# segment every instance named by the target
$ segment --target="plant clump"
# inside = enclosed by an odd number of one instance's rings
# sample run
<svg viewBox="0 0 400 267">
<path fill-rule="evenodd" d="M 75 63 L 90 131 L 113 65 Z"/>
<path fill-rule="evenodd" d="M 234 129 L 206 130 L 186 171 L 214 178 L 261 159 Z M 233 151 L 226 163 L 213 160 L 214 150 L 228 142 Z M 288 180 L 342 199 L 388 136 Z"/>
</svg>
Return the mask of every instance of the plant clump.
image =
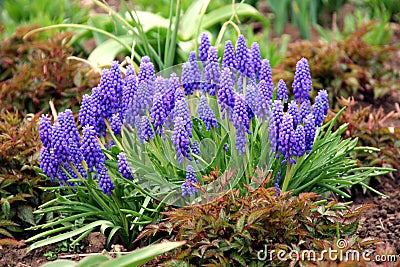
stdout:
<svg viewBox="0 0 400 267">
<path fill-rule="evenodd" d="M 324 88 L 330 93 L 332 105 L 335 106 L 333 95 L 346 97 L 354 95 L 362 98 L 361 100 L 373 102 L 374 99 L 384 97 L 391 94 L 399 89 L 398 80 L 400 75 L 393 70 L 386 66 L 386 62 L 394 51 L 396 51 L 395 47 L 388 45 L 384 46 L 370 45 L 362 38 L 371 30 L 371 25 L 366 25 L 361 27 L 342 40 L 329 43 L 320 41 L 313 42 L 305 41 L 298 42 L 290 45 L 284 59 L 277 68 L 273 79 L 277 79 L 291 80 L 293 76 L 290 72 L 295 67 L 299 56 L 302 56 L 308 59 L 310 66 L 310 71 L 313 78 L 315 88 Z"/>
<path fill-rule="evenodd" d="M 74 49 L 68 45 L 74 35 L 70 32 L 63 32 L 48 38 L 44 38 L 40 36 L 31 36 L 24 40 L 24 35 L 36 27 L 33 26 L 18 28 L 14 35 L 0 42 L 0 99 L 3 108 L 11 111 L 17 108 L 22 114 L 33 113 L 37 113 L 43 109 L 47 108 L 49 100 L 53 99 L 55 105 L 63 108 L 74 107 L 79 103 L 84 92 L 94 86 L 97 81 L 98 77 L 96 73 L 90 72 L 90 68 L 80 62 L 67 59 L 74 54 Z"/>
<path fill-rule="evenodd" d="M 362 240 L 357 237 L 356 232 L 360 225 L 361 214 L 372 205 L 351 207 L 344 203 L 320 201 L 315 201 L 317 195 L 313 193 L 303 193 L 298 196 L 293 196 L 289 191 L 277 197 L 275 188 L 261 188 L 248 192 L 247 196 L 242 196 L 239 191 L 232 191 L 213 202 L 205 205 L 177 208 L 164 212 L 165 218 L 162 222 L 146 226 L 145 230 L 140 234 L 139 239 L 165 234 L 172 240 L 185 240 L 186 244 L 177 250 L 159 258 L 157 263 L 166 266 L 286 266 L 294 264 L 318 263 L 317 257 L 323 257 L 323 250 L 328 248 L 337 249 L 339 243 L 339 253 L 344 253 L 350 249 L 359 250 L 364 245 L 368 245 L 370 240 Z M 316 255 L 305 259 L 290 257 L 297 254 L 301 255 L 307 251 L 313 251 Z M 345 246 L 341 245 L 338 240 L 346 244 Z"/>
</svg>

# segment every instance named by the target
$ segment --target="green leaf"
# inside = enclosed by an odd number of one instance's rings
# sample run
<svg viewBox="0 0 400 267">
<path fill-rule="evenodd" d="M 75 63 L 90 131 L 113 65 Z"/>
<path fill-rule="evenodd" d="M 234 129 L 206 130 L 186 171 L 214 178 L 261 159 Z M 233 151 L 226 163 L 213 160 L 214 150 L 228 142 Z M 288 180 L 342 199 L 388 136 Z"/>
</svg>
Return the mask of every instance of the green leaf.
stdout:
<svg viewBox="0 0 400 267">
<path fill-rule="evenodd" d="M 147 32 L 153 29 L 163 28 L 168 29 L 169 20 L 157 14 L 151 13 L 153 12 L 143 11 L 137 11 L 133 13 L 133 15 L 136 20 L 136 21 L 140 21 L 140 23 L 144 32 Z M 127 21 L 132 21 L 132 20 L 128 12 L 126 12 L 125 17 Z"/>
<path fill-rule="evenodd" d="M 153 245 L 148 246 L 135 251 L 128 255 L 122 256 L 99 266 L 100 267 L 133 267 L 141 265 L 154 258 L 159 255 L 181 246 L 186 242 L 182 241 L 180 242 L 164 242 L 159 244 Z"/>
<path fill-rule="evenodd" d="M 234 260 L 238 262 L 241 266 L 245 266 L 247 265 L 246 262 L 243 257 L 238 254 L 239 253 L 233 252 L 235 253 L 230 254 L 230 257 Z"/>
<path fill-rule="evenodd" d="M 91 53 L 88 58 L 89 61 L 93 64 L 103 66 L 101 65 L 106 65 L 113 61 L 117 56 L 119 54 L 124 51 L 126 51 L 126 46 L 122 46 L 120 42 L 124 42 L 126 44 L 132 44 L 134 39 L 134 37 L 130 35 L 126 35 L 124 36 L 120 36 L 118 37 L 120 41 L 118 43 L 115 39 L 110 39 L 97 46 Z"/>
<path fill-rule="evenodd" d="M 9 218 L 10 214 L 10 204 L 8 200 L 6 199 L 2 200 L 4 201 L 2 204 L 2 211 L 6 218 Z"/>
<path fill-rule="evenodd" d="M 289 0 L 282 0 L 278 1 L 274 0 L 268 0 L 268 3 L 274 13 L 276 18 L 274 22 L 275 28 L 274 26 L 275 30 L 278 34 L 281 34 L 286 23 L 288 19 L 287 17 Z"/>
<path fill-rule="evenodd" d="M 182 40 L 186 41 L 191 39 L 197 32 L 201 17 L 201 13 L 204 6 L 206 4 L 208 5 L 210 1 L 208 0 L 197 0 L 192 3 L 186 11 L 184 15 L 182 16 L 180 36 Z"/>
<path fill-rule="evenodd" d="M 237 232 L 241 233 L 243 230 L 246 216 L 244 215 L 242 215 L 239 219 L 236 224 L 236 228 Z"/>
<path fill-rule="evenodd" d="M 205 15 L 203 21 L 202 19 L 201 29 L 207 29 L 216 24 L 228 20 L 232 15 L 232 6 L 233 5 L 229 4 L 214 10 Z M 262 16 L 258 10 L 252 6 L 248 4 L 241 3 L 234 6 L 238 9 L 236 9 L 236 14 L 239 16 L 249 16 L 260 20 L 264 20 Z"/>
<path fill-rule="evenodd" d="M 8 237 L 13 238 L 13 235 L 8 231 L 2 228 L 0 228 L 0 234 Z"/>
<path fill-rule="evenodd" d="M 67 260 L 58 260 L 56 261 L 47 263 L 41 266 L 44 267 L 74 267 L 76 266 L 76 262 L 75 261 Z"/>
<path fill-rule="evenodd" d="M 28 224 L 34 225 L 36 224 L 35 221 L 33 213 L 33 209 L 31 206 L 27 205 L 22 205 L 18 207 L 18 213 L 17 213 L 19 218 L 24 221 L 30 223 Z"/>
<path fill-rule="evenodd" d="M 103 225 L 107 225 L 112 228 L 112 223 L 108 221 L 104 220 L 100 220 L 91 223 L 80 228 L 61 234 L 55 236 L 41 241 L 36 242 L 29 247 L 27 251 L 27 253 L 35 249 L 52 244 L 60 242 L 64 240 L 69 239 L 75 236 L 85 232 L 89 230 L 89 229 L 93 229 L 99 226 Z"/>
<path fill-rule="evenodd" d="M 104 255 L 92 255 L 80 261 L 75 267 L 96 267 L 105 262 L 110 261 L 110 258 Z"/>
</svg>

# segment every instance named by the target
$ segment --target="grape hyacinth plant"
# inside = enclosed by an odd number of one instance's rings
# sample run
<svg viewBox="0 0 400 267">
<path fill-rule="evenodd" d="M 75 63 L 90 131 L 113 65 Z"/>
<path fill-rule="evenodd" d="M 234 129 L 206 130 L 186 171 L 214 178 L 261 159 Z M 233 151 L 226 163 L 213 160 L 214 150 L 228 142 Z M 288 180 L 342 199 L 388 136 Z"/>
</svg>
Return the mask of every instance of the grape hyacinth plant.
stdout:
<svg viewBox="0 0 400 267">
<path fill-rule="evenodd" d="M 303 58 L 298 61 L 292 86 L 294 95 L 290 96 L 286 85 L 282 80 L 275 86 L 272 80 L 272 72 L 268 59 L 262 59 L 256 42 L 249 50 L 244 36 L 240 35 L 235 45 L 233 41 L 226 41 L 223 57 L 218 57 L 217 49 L 211 45 L 208 35 L 202 34 L 199 51 L 190 53 L 188 61 L 165 72 L 157 74 L 149 56 L 142 57 L 137 74 L 131 65 L 124 66 L 112 61 L 110 69 L 103 70 L 99 85 L 83 97 L 77 121 L 70 109 L 59 113 L 52 125 L 50 116 L 45 115 L 40 118 L 40 136 L 43 146 L 40 153 L 40 167 L 44 176 L 59 183 L 60 197 L 52 205 L 73 214 L 62 222 L 69 222 L 81 218 L 87 222 L 86 226 L 73 231 L 66 238 L 83 234 L 99 226 L 103 229 L 111 228 L 111 236 L 117 234 L 125 244 L 131 244 L 140 229 L 158 217 L 160 208 L 165 204 L 183 206 L 209 202 L 234 188 L 246 189 L 259 186 L 269 176 L 272 183 L 264 186 L 276 186 L 277 194 L 292 190 L 296 194 L 313 191 L 317 193 L 333 192 L 348 198 L 348 188 L 357 183 L 374 190 L 362 182 L 368 177 L 381 175 L 393 170 L 388 168 L 359 167 L 351 155 L 358 141 L 348 139 L 342 140 L 341 135 L 346 129 L 346 124 L 332 132 L 332 127 L 338 115 L 331 122 L 323 124 L 329 108 L 328 93 L 321 89 L 313 102 L 309 93 L 313 87 L 307 60 Z M 39 241 L 32 245 L 35 249 L 44 244 Z M 45 213 L 51 210 L 45 206 L 40 212 Z M 35 236 L 30 241 L 34 241 L 45 236 Z M 33 228 L 47 227 L 42 225 Z"/>
</svg>

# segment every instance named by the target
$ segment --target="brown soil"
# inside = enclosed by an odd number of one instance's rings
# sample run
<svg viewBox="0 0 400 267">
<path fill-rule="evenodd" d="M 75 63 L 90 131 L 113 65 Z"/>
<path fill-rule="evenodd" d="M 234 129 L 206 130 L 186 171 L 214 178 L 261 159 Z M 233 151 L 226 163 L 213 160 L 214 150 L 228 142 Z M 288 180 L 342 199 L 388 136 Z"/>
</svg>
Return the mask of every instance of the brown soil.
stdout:
<svg viewBox="0 0 400 267">
<path fill-rule="evenodd" d="M 17 248 L 13 247 L 3 247 L 0 251 L 0 266 L 5 267 L 35 267 L 41 266 L 47 262 L 48 262 L 46 258 L 43 254 L 48 251 L 50 251 L 55 248 L 48 247 L 36 250 L 28 255 L 26 254 L 27 246 Z"/>
<path fill-rule="evenodd" d="M 371 186 L 388 196 L 390 198 L 384 198 L 378 195 L 368 192 L 365 194 L 358 192 L 353 195 L 354 204 L 374 204 L 377 206 L 367 211 L 364 217 L 365 219 L 362 229 L 359 235 L 364 238 L 370 237 L 379 239 L 389 245 L 393 246 L 399 255 L 400 251 L 400 196 L 399 192 L 400 186 L 400 171 L 398 171 L 394 179 L 389 177 L 383 177 L 380 181 L 376 180 L 372 182 Z"/>
<path fill-rule="evenodd" d="M 39 267 L 50 261 L 43 255 L 47 252 L 55 252 L 56 246 L 55 245 L 37 249 L 27 255 L 26 253 L 28 245 L 24 245 L 20 247 L 6 247 L 0 248 L 0 267 Z M 97 253 L 101 253 L 105 248 L 106 239 L 103 234 L 98 232 L 94 232 L 89 234 L 82 242 L 84 249 L 78 253 L 58 253 L 58 259 L 65 259 L 78 261 L 86 254 Z M 121 248 L 120 251 L 124 251 Z"/>
</svg>

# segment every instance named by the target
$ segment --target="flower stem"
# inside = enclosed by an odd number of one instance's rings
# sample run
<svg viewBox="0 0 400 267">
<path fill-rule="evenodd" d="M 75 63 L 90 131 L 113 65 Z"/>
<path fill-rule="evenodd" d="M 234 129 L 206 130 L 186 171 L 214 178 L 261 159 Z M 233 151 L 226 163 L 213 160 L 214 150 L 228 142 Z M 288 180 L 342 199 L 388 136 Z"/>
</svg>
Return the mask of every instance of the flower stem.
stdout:
<svg viewBox="0 0 400 267">
<path fill-rule="evenodd" d="M 290 179 L 292 175 L 292 173 L 294 169 L 294 164 L 291 165 L 290 162 L 290 160 L 288 159 L 286 172 L 283 185 L 281 191 L 284 192 L 286 191 L 289 184 Z"/>
</svg>

